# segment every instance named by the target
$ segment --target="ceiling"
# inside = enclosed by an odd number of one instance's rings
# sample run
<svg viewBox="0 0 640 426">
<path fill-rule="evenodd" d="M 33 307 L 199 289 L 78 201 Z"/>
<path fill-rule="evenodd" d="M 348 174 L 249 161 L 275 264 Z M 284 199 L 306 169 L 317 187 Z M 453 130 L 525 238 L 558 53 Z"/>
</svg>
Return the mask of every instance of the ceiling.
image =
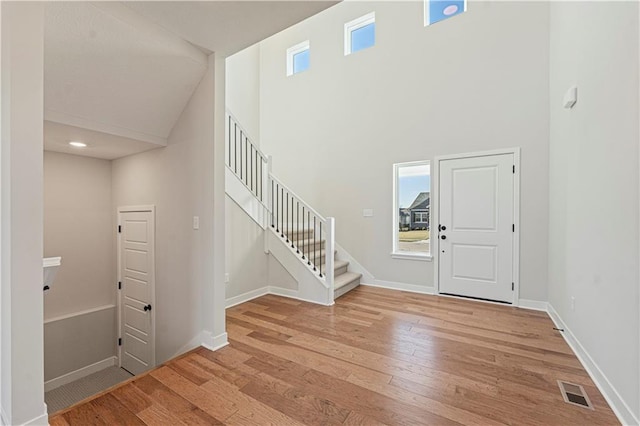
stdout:
<svg viewBox="0 0 640 426">
<path fill-rule="evenodd" d="M 49 121 L 44 121 L 44 150 L 111 160 L 153 149 L 158 147 L 158 145 L 138 140 L 95 131 L 87 129 Z M 88 146 L 84 148 L 76 148 L 69 145 L 71 141 L 83 142 Z"/>
<path fill-rule="evenodd" d="M 279 1 L 143 2 L 59 2 L 46 3 L 45 22 L 45 121 L 45 148 L 63 152 L 80 153 L 60 146 L 79 135 L 101 144 L 81 154 L 103 158 L 116 158 L 167 144 L 169 134 L 207 69 L 209 54 L 214 51 L 229 55 L 266 38 L 336 3 L 332 1 Z"/>
<path fill-rule="evenodd" d="M 207 55 L 200 49 L 142 18 L 120 3 L 53 2 L 47 3 L 45 19 L 45 119 L 166 146 L 166 139 L 207 68 Z"/>
<path fill-rule="evenodd" d="M 188 41 L 211 51 L 220 52 L 227 56 L 235 53 L 285 29 L 340 2 L 331 1 L 301 0 L 297 1 L 217 1 L 185 2 L 149 1 L 125 2 L 128 7 L 154 22 Z"/>
</svg>

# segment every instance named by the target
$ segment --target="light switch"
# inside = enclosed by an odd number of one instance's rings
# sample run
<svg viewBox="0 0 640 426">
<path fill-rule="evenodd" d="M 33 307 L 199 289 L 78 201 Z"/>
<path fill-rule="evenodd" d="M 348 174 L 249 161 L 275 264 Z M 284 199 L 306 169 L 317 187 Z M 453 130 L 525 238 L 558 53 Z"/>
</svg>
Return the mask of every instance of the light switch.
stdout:
<svg viewBox="0 0 640 426">
<path fill-rule="evenodd" d="M 198 216 L 194 216 L 193 219 L 193 228 L 194 230 L 198 230 L 199 228 L 199 218 Z"/>
<path fill-rule="evenodd" d="M 571 86 L 567 91 L 564 96 L 563 101 L 563 106 L 565 109 L 569 109 L 573 108 L 577 101 L 577 86 Z"/>
<path fill-rule="evenodd" d="M 363 209 L 363 217 L 372 217 L 374 216 L 373 211 L 373 209 Z"/>
</svg>

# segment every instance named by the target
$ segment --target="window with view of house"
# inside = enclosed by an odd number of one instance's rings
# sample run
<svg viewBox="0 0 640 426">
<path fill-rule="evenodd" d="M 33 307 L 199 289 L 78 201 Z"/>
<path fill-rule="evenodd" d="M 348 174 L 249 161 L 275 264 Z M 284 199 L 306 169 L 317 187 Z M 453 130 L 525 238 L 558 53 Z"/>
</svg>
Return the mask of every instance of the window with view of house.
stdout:
<svg viewBox="0 0 640 426">
<path fill-rule="evenodd" d="M 394 164 L 394 230 L 393 255 L 400 257 L 428 257 L 430 253 L 430 165 L 429 161 L 421 161 L 417 162 Z"/>
</svg>

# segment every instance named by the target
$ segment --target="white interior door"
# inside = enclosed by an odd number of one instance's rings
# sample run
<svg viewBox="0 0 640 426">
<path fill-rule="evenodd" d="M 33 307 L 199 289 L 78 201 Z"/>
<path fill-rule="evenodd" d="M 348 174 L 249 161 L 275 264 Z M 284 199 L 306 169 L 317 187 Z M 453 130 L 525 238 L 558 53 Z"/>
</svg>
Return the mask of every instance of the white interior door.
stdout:
<svg viewBox="0 0 640 426">
<path fill-rule="evenodd" d="M 155 362 L 154 321 L 155 316 L 153 303 L 155 282 L 154 261 L 154 211 L 121 211 L 119 215 L 119 281 L 121 285 L 120 294 L 120 357 L 121 367 L 133 374 L 138 374 L 147 370 L 154 366 Z"/>
<path fill-rule="evenodd" d="M 513 271 L 514 235 L 514 154 L 501 154 L 496 155 L 440 160 L 439 167 L 439 292 L 443 293 L 513 303 L 514 299 Z"/>
</svg>

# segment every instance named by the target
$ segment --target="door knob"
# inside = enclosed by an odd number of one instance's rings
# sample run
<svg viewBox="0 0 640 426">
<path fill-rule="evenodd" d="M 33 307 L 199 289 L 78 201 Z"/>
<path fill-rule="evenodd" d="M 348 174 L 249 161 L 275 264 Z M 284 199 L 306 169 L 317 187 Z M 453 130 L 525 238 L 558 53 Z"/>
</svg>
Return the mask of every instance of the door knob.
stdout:
<svg viewBox="0 0 640 426">
<path fill-rule="evenodd" d="M 446 235 L 442 235 L 440 238 L 443 240 L 446 240 Z"/>
<path fill-rule="evenodd" d="M 446 230 L 446 226 L 444 225 L 441 226 L 441 231 L 445 231 Z"/>
<path fill-rule="evenodd" d="M 144 311 L 150 311 L 152 308 L 150 304 L 147 305 L 143 307 Z"/>
</svg>

